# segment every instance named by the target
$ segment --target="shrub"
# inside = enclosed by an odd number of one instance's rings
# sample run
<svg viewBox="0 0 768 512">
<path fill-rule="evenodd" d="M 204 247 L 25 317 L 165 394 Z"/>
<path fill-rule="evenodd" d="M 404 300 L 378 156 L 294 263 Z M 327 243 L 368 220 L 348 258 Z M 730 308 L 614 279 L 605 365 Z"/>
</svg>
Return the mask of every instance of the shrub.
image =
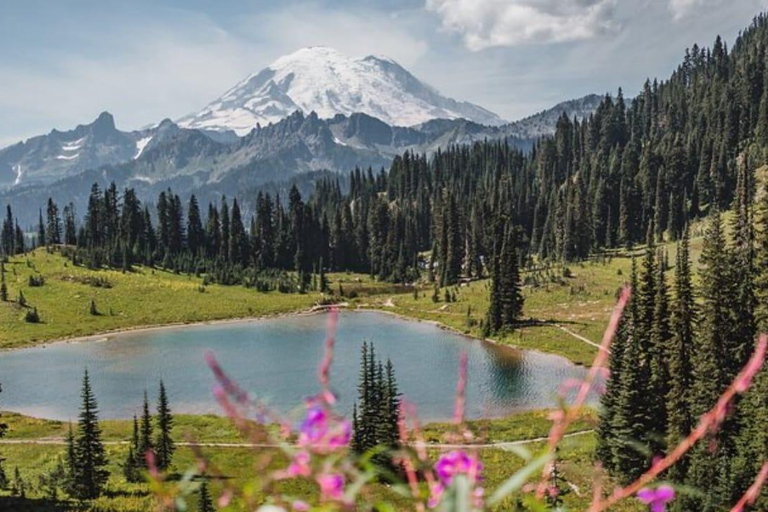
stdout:
<svg viewBox="0 0 768 512">
<path fill-rule="evenodd" d="M 37 308 L 35 307 L 36 308 L 29 309 L 25 312 L 25 316 L 24 318 L 27 323 L 40 323 L 40 316 L 39 316 Z"/>
<path fill-rule="evenodd" d="M 40 275 L 30 275 L 28 279 L 28 285 L 31 287 L 41 287 L 45 284 L 45 280 L 44 276 Z"/>
</svg>

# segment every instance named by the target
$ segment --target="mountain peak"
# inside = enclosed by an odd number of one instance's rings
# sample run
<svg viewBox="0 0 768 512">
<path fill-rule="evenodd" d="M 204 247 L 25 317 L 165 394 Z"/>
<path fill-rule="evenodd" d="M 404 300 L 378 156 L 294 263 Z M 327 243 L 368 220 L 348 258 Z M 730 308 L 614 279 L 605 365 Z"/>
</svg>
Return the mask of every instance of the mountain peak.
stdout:
<svg viewBox="0 0 768 512">
<path fill-rule="evenodd" d="M 197 113 L 191 114 L 178 121 L 179 126 L 221 131 L 233 130 L 240 135 L 246 134 L 258 124 L 265 125 L 278 122 L 298 110 L 308 114 L 313 111 L 322 119 L 330 119 L 339 114 L 347 116 L 356 113 L 364 113 L 396 126 L 413 126 L 437 118 L 451 119 L 464 118 L 481 124 L 492 125 L 502 124 L 503 120 L 493 113 L 475 105 L 443 97 L 433 88 L 422 82 L 389 57 L 372 55 L 362 58 L 352 58 L 332 48 L 321 46 L 304 47 L 280 58 L 266 68 L 248 77 Z"/>
<path fill-rule="evenodd" d="M 93 123 L 93 126 L 96 128 L 114 130 L 115 128 L 115 122 L 114 118 L 112 114 L 106 111 L 104 111 L 99 115 Z"/>
</svg>

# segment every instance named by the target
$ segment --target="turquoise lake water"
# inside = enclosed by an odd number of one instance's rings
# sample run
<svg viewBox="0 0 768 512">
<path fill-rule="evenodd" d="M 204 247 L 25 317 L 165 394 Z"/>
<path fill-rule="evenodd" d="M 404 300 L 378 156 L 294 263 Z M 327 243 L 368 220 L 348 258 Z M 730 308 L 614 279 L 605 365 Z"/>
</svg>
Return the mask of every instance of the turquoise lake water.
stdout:
<svg viewBox="0 0 768 512">
<path fill-rule="evenodd" d="M 241 386 L 282 413 L 297 411 L 306 397 L 318 392 L 317 365 L 322 357 L 328 314 L 315 314 L 231 323 L 152 330 L 109 336 L 97 341 L 64 343 L 0 353 L 0 408 L 41 417 L 64 420 L 76 419 L 83 369 L 88 367 L 102 418 L 129 418 L 138 413 L 145 388 L 154 402 L 159 379 L 163 378 L 175 413 L 221 413 L 210 391 L 214 380 L 203 358 L 206 351 L 211 349 L 226 370 Z M 460 356 L 465 351 L 468 357 L 467 416 L 473 418 L 505 415 L 518 410 L 555 406 L 558 385 L 569 378 L 582 378 L 586 371 L 559 357 L 528 351 L 519 351 L 460 336 L 427 323 L 410 321 L 377 312 L 340 312 L 332 374 L 333 387 L 339 396 L 339 408 L 348 414 L 355 399 L 362 341 L 373 343 L 379 356 L 392 359 L 402 393 L 417 405 L 422 420 L 443 420 L 451 417 Z"/>
</svg>

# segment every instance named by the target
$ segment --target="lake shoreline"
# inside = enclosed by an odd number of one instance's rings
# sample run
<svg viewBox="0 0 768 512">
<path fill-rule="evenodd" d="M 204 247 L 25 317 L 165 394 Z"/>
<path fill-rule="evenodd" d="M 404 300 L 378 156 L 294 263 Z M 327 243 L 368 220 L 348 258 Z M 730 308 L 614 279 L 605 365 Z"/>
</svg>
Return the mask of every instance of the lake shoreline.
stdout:
<svg viewBox="0 0 768 512">
<path fill-rule="evenodd" d="M 389 315 L 403 320 L 428 324 L 465 338 L 489 344 L 499 348 L 520 352 L 529 352 L 562 359 L 577 367 L 587 367 L 562 355 L 532 348 L 526 348 L 467 333 L 438 321 L 419 318 L 380 307 L 371 307 L 367 305 L 360 305 L 354 308 L 347 302 L 337 304 L 317 305 L 307 309 L 258 316 L 227 318 L 189 322 L 180 322 L 152 325 L 145 325 L 115 329 L 82 336 L 75 336 L 55 339 L 48 341 L 34 342 L 20 346 L 0 349 L 0 354 L 10 352 L 34 348 L 45 348 L 62 344 L 74 344 L 106 341 L 114 337 L 126 334 L 136 334 L 176 329 L 193 328 L 209 326 L 246 324 L 266 320 L 313 315 L 324 313 L 335 307 L 341 310 L 352 312 L 371 312 Z"/>
</svg>

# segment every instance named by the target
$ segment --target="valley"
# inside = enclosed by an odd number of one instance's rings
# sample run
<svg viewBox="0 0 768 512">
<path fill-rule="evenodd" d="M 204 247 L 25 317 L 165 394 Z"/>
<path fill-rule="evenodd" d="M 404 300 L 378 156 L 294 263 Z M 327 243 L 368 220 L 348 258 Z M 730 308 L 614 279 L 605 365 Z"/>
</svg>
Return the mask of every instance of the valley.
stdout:
<svg viewBox="0 0 768 512">
<path fill-rule="evenodd" d="M 458 1 L 331 3 L 240 3 L 141 6 L 141 0 L 116 7 L 71 5 L 45 13 L 9 32 L 0 16 L 0 37 L 37 35 L 0 66 L 14 82 L 0 85 L 0 138 L 0 220 L 0 511 L 84 512 L 374 512 L 566 512 L 756 512 L 768 510 L 768 15 L 754 14 L 747 2 L 618 2 Z M 9 10 L 9 20 L 30 10 L 21 3 Z"/>
</svg>

